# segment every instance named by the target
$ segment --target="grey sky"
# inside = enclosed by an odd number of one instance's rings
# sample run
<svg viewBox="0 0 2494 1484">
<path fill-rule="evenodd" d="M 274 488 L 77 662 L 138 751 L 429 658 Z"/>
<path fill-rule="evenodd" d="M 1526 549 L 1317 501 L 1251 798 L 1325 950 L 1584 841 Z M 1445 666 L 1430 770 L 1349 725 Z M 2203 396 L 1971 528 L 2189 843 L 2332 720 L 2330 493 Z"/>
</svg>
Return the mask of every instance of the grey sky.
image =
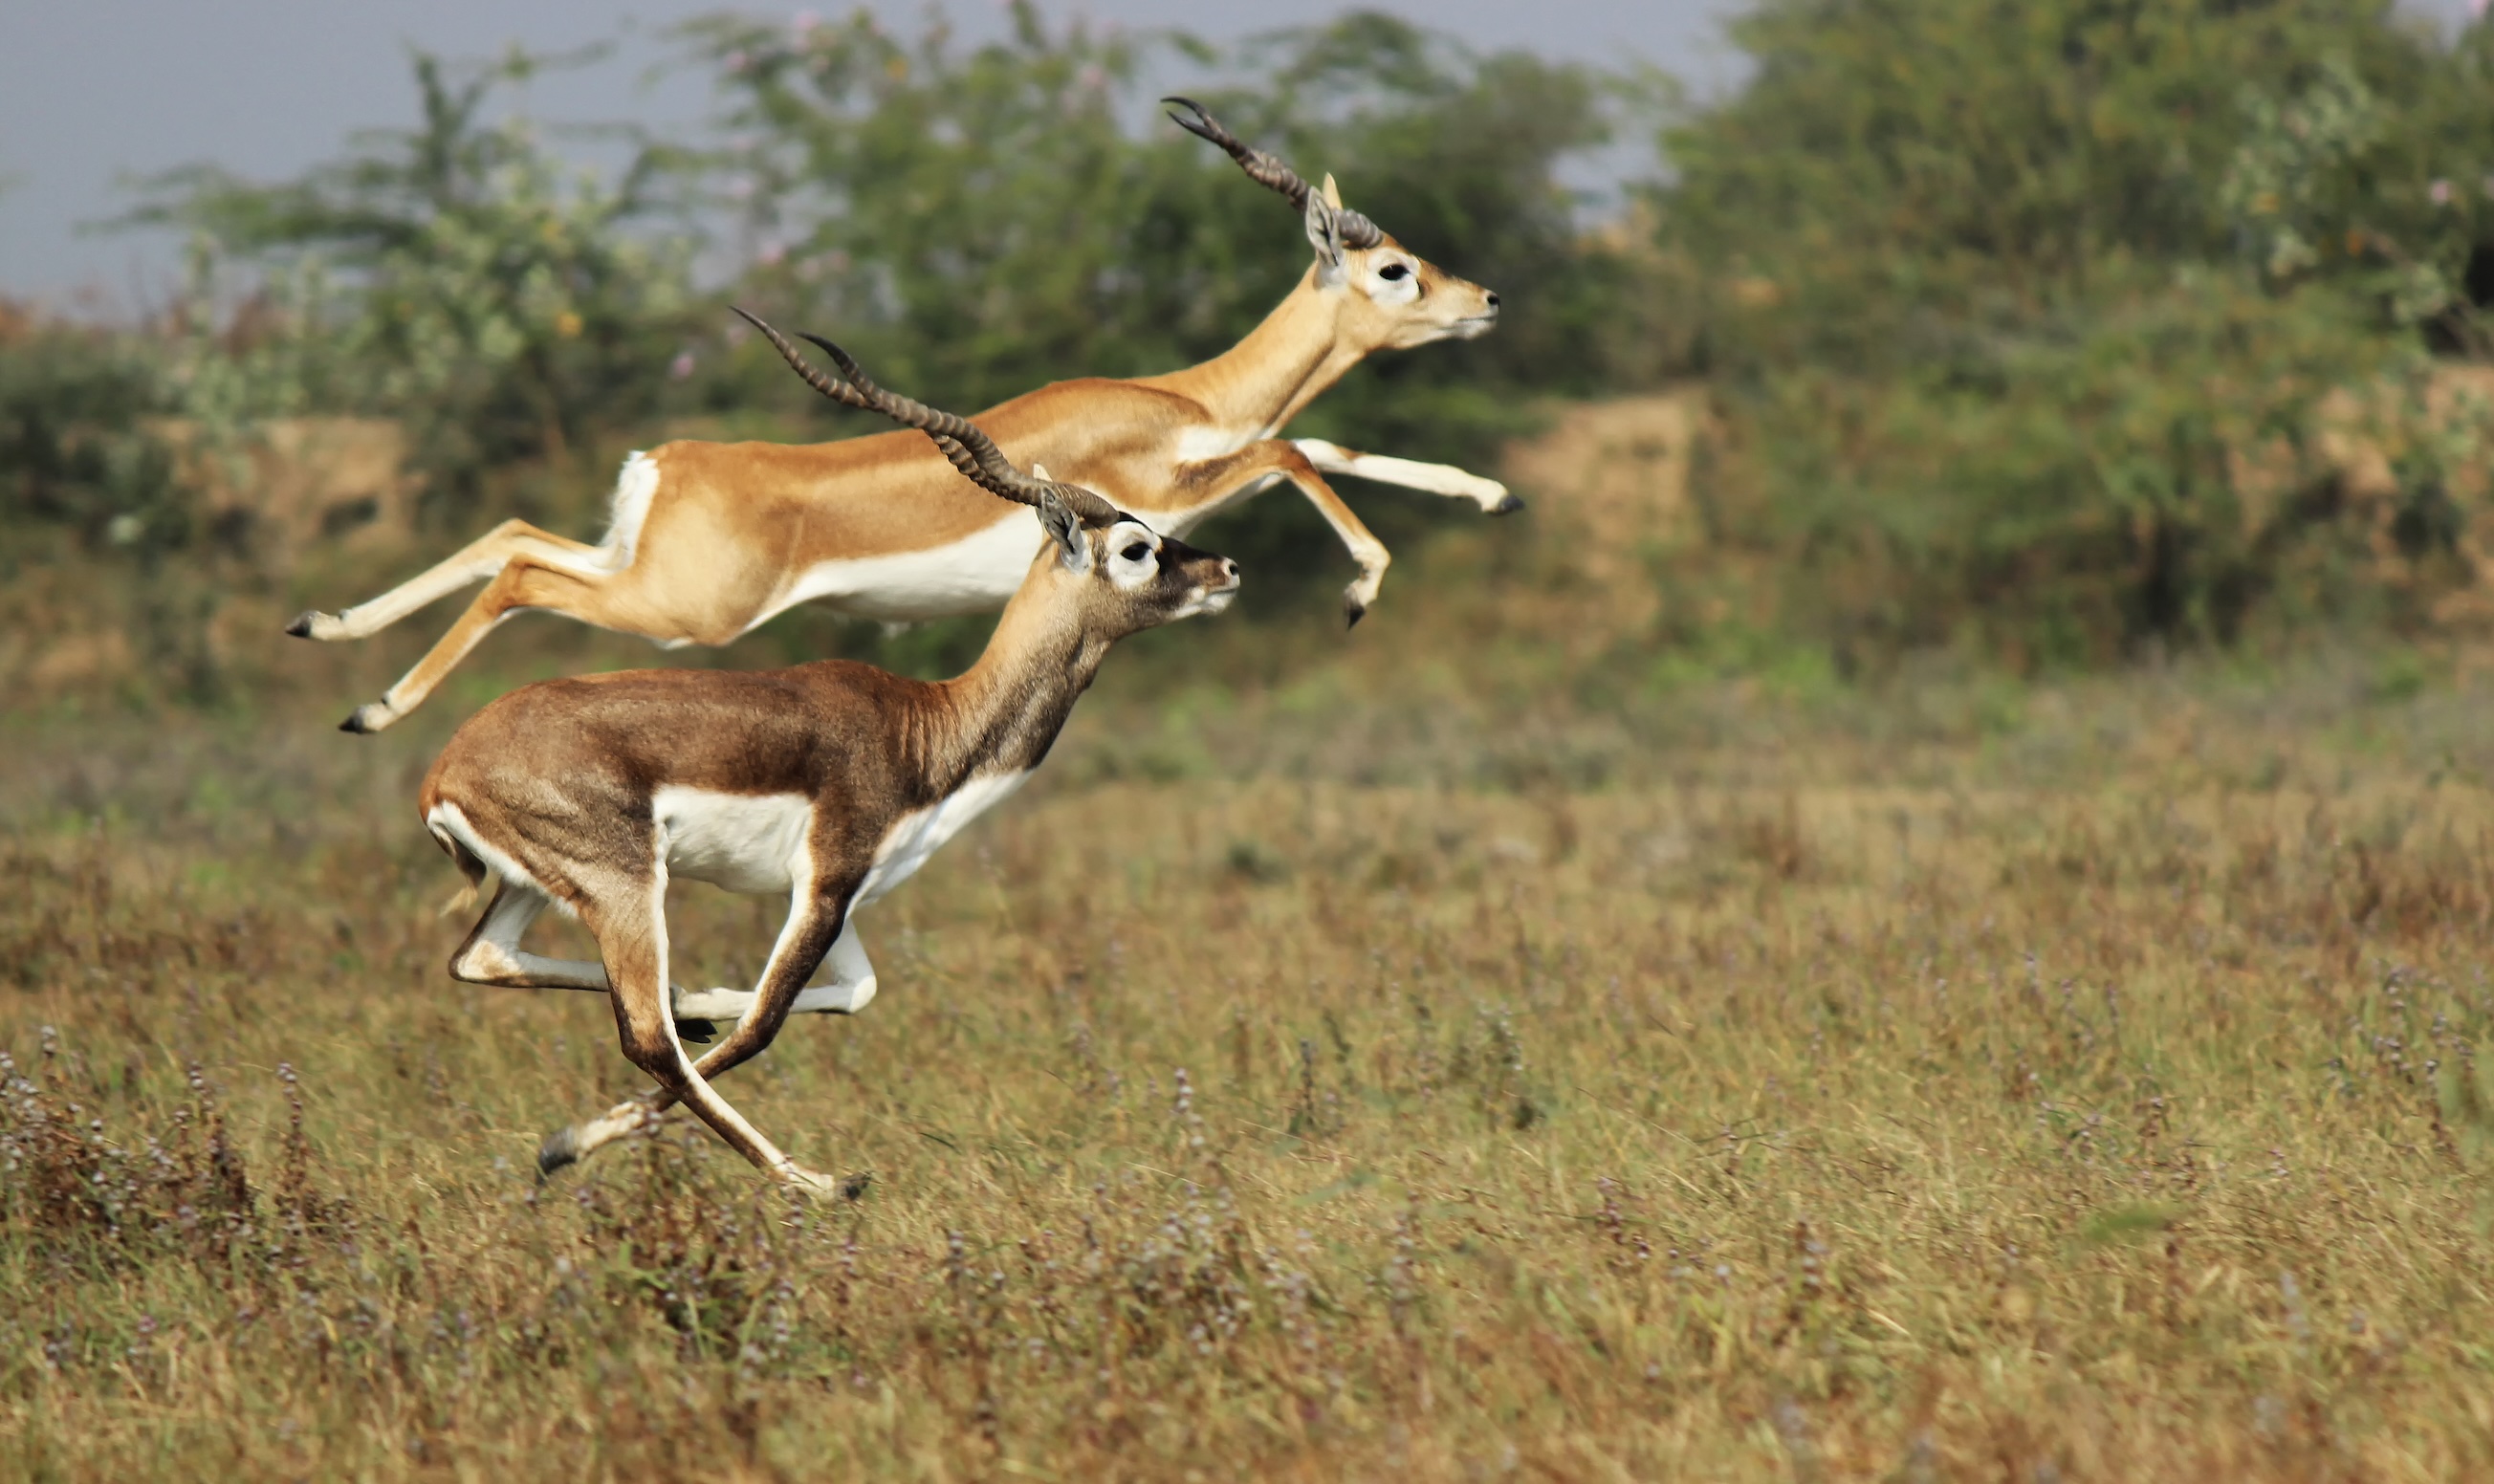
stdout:
<svg viewBox="0 0 2494 1484">
<path fill-rule="evenodd" d="M 624 33 L 628 40 L 615 62 L 533 83 L 529 109 L 549 120 L 694 121 L 707 100 L 692 78 L 651 92 L 641 77 L 670 25 L 723 7 L 715 0 L 539 0 L 526 6 L 468 0 L 14 0 L 0 6 L 0 295 L 40 297 L 61 308 L 118 314 L 162 297 L 177 256 L 164 234 L 96 234 L 78 229 L 126 206 L 121 179 L 208 160 L 254 178 L 279 179 L 336 153 L 351 129 L 411 123 L 415 106 L 405 54 L 411 45 L 457 57 L 482 57 L 515 41 L 536 49 L 565 48 Z M 1589 61 L 1640 56 L 1695 78 L 1721 72 L 1729 56 L 1714 17 L 1737 0 L 1386 0 L 1383 5 L 1486 48 L 1518 45 Z M 1347 0 L 1227 0 L 1221 5 L 1178 5 L 1160 0 L 1041 0 L 1052 21 L 1076 13 L 1135 26 L 1179 25 L 1216 39 L 1324 19 L 1351 7 Z M 958 0 L 944 9 L 960 31 L 978 36 L 1002 29 L 998 0 Z M 906 26 L 927 13 L 912 0 L 874 0 L 867 8 Z M 838 0 L 817 0 L 811 9 L 833 15 L 855 8 Z M 736 7 L 764 15 L 801 10 L 789 4 Z"/>
</svg>

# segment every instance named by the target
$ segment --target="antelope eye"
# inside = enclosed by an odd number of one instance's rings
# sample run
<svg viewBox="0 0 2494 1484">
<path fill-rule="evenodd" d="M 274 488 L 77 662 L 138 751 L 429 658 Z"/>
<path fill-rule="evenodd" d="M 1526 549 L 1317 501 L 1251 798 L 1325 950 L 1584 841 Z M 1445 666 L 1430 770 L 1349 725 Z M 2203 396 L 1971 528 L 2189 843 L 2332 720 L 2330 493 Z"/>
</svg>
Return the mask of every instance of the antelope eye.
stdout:
<svg viewBox="0 0 2494 1484">
<path fill-rule="evenodd" d="M 1386 264 L 1379 269 L 1378 276 L 1386 282 L 1398 282 L 1409 275 L 1410 269 L 1403 263 L 1396 262 Z"/>
<path fill-rule="evenodd" d="M 1119 554 L 1127 561 L 1141 562 L 1149 554 L 1149 549 L 1146 544 L 1140 542 L 1132 543 Z"/>
</svg>

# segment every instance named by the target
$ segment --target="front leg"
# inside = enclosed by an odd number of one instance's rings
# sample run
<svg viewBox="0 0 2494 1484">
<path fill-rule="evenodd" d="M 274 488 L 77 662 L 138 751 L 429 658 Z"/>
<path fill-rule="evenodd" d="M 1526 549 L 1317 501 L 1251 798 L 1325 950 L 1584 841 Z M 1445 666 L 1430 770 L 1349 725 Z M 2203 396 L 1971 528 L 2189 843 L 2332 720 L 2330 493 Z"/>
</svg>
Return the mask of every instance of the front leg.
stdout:
<svg viewBox="0 0 2494 1484">
<path fill-rule="evenodd" d="M 688 1057 L 671 1022 L 666 974 L 668 948 L 663 912 L 666 878 L 663 859 L 647 863 L 641 882 L 623 872 L 610 872 L 602 892 L 584 900 L 581 919 L 597 940 L 612 987 L 611 1000 L 624 1055 L 659 1084 L 660 1096 L 628 1104 L 607 1115 L 629 1114 L 628 1124 L 605 1134 L 600 1142 L 629 1132 L 676 1102 L 685 1103 L 728 1145 L 774 1178 L 796 1189 L 830 1194 L 841 1184 L 800 1166 L 721 1097 L 700 1068 L 766 1045 L 793 995 L 836 932 L 837 923 L 808 912 L 782 934 L 772 973 L 753 1015 L 698 1065 Z M 537 1159 L 541 1175 L 588 1152 L 580 1143 L 583 1125 L 559 1132 L 542 1145 Z M 598 1119 L 585 1128 L 597 1133 Z"/>
<path fill-rule="evenodd" d="M 1472 473 L 1456 467 L 1356 452 L 1323 439 L 1301 439 L 1293 442 L 1318 469 L 1326 473 L 1345 474 L 1448 497 L 1473 500 L 1487 515 L 1507 515 L 1523 509 L 1523 502 L 1501 482 Z"/>
<path fill-rule="evenodd" d="M 703 1086 L 768 1046 L 786 1017 L 808 992 L 804 986 L 816 968 L 843 943 L 850 952 L 836 961 L 833 990 L 845 1010 L 861 1009 L 874 994 L 872 972 L 845 917 L 857 882 L 845 879 L 831 891 L 802 882 L 792 895 L 791 913 L 754 991 L 747 993 L 718 989 L 703 992 L 672 991 L 671 1017 L 678 1022 L 737 1015 L 733 1030 L 690 1067 L 692 1084 Z M 685 1094 L 662 1080 L 659 1085 L 588 1120 L 558 1131 L 544 1141 L 537 1158 L 541 1176 L 585 1158 L 614 1140 L 646 1128 Z M 862 985 L 850 977 L 850 966 L 863 967 Z"/>
<path fill-rule="evenodd" d="M 1376 597 L 1392 556 L 1323 478 L 1307 454 L 1288 439 L 1262 439 L 1227 456 L 1178 467 L 1176 482 L 1191 497 L 1190 505 L 1215 505 L 1241 493 L 1252 493 L 1255 482 L 1276 474 L 1295 486 L 1332 528 L 1360 569 L 1360 576 L 1344 591 L 1347 623 L 1356 625 Z"/>
</svg>

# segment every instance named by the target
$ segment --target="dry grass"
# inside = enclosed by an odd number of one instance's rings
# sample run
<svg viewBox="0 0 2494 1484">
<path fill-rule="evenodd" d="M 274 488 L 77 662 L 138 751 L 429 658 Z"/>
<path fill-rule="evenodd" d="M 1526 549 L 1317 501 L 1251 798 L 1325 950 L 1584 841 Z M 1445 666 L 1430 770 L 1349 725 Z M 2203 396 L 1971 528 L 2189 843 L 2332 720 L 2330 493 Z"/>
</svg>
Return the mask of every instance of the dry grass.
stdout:
<svg viewBox="0 0 2494 1484">
<path fill-rule="evenodd" d="M 658 1478 L 2452 1478 L 2494 1468 L 2489 1025 L 2486 700 L 2469 687 L 2320 675 L 2264 693 L 2155 679 L 2009 696 L 1944 690 L 1782 706 L 1718 691 L 1517 729 L 1488 702 L 1400 717 L 1330 669 L 1245 702 L 1206 688 L 1147 712 L 1148 653 L 1080 716 L 1051 775 L 865 921 L 887 992 L 862 1018 L 803 1022 L 726 1089 L 802 1159 L 874 1176 L 862 1202 L 795 1207 L 688 1124 L 539 1188 L 528 1172 L 537 1137 L 632 1086 L 601 1003 L 454 985 L 440 967 L 459 929 L 435 914 L 457 881 L 408 813 L 428 739 L 324 736 L 333 695 L 260 721 L 10 722 L 0 784 L 0 1041 L 15 1061 L 0 1122 L 0 1448 L 25 1477 Z M 676 907 L 687 979 L 731 983 L 757 967 L 775 914 L 696 887 Z"/>
</svg>

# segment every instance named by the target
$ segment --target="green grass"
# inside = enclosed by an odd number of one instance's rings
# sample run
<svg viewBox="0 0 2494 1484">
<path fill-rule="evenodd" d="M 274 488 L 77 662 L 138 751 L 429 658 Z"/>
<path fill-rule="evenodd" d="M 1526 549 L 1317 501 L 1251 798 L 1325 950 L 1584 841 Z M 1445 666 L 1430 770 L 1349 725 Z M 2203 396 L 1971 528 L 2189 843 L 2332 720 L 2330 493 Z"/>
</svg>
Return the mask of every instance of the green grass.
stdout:
<svg viewBox="0 0 2494 1484">
<path fill-rule="evenodd" d="M 16 1069 L 0 1107 L 0 1449 L 25 1477 L 702 1478 L 2451 1478 L 2494 1468 L 2494 1188 L 2489 956 L 2489 696 L 2462 666 L 2350 657 L 2241 680 L 2209 666 L 2008 693 L 1981 679 L 1801 694 L 1707 683 L 1591 709 L 1492 705 L 1427 672 L 1387 673 L 1429 621 L 1380 608 L 1382 642 L 1264 691 L 1192 679 L 1180 647 L 1119 656 L 1039 783 L 862 922 L 886 992 L 857 1020 L 806 1020 L 722 1089 L 803 1161 L 873 1177 L 859 1202 L 793 1205 L 685 1120 L 539 1187 L 536 1140 L 635 1086 L 599 1001 L 459 986 L 441 968 L 464 923 L 437 915 L 459 882 L 412 819 L 413 782 L 452 712 L 369 742 L 325 732 L 340 694 L 272 699 L 262 715 L 48 712 L 0 723 L 0 1038 Z M 757 969 L 776 909 L 695 888 L 676 893 L 680 979 L 735 984 Z"/>
</svg>

